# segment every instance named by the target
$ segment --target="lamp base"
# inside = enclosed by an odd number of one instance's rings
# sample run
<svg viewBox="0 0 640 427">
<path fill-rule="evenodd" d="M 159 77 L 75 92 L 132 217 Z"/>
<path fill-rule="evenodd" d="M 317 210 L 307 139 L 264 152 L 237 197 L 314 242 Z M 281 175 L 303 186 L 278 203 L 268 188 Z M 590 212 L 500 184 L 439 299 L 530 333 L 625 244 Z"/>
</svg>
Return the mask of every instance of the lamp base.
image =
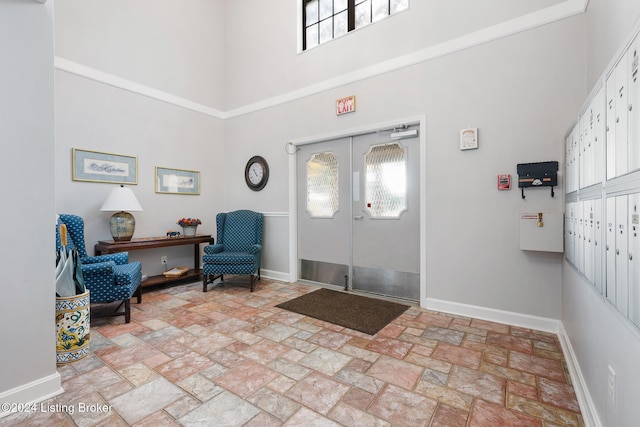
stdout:
<svg viewBox="0 0 640 427">
<path fill-rule="evenodd" d="M 121 211 L 113 214 L 110 219 L 110 230 L 114 241 L 128 241 L 132 239 L 135 229 L 135 219 L 133 215 L 127 212 Z"/>
</svg>

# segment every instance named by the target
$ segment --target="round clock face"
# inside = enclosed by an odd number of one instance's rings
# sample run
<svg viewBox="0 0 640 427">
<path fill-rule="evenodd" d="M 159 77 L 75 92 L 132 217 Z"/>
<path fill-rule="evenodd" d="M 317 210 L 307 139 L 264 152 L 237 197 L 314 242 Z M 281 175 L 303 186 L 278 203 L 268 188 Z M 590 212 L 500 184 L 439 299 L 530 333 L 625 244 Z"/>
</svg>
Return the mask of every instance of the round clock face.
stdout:
<svg viewBox="0 0 640 427">
<path fill-rule="evenodd" d="M 268 165 L 265 159 L 260 156 L 253 156 L 248 162 L 245 169 L 245 181 L 251 190 L 258 191 L 265 187 L 269 174 Z"/>
</svg>

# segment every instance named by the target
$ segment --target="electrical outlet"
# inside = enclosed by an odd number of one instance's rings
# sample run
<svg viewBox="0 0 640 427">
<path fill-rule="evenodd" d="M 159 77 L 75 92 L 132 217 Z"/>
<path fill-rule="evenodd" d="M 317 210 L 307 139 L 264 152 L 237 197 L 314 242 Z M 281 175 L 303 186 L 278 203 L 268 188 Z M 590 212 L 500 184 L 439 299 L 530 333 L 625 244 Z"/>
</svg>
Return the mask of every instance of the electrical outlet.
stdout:
<svg viewBox="0 0 640 427">
<path fill-rule="evenodd" d="M 616 376 L 615 372 L 609 364 L 608 369 L 608 384 L 607 382 L 608 396 L 609 404 L 611 407 L 615 407 L 616 399 Z"/>
<path fill-rule="evenodd" d="M 168 261 L 168 260 L 167 256 L 161 256 L 161 263 L 162 265 L 166 265 Z"/>
</svg>

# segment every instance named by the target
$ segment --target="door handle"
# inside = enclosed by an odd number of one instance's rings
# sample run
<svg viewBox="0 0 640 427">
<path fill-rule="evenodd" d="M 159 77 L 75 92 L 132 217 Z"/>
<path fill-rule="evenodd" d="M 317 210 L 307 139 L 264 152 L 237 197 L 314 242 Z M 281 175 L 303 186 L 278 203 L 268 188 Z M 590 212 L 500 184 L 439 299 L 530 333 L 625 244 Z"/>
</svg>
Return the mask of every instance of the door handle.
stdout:
<svg viewBox="0 0 640 427">
<path fill-rule="evenodd" d="M 364 218 L 364 216 L 362 215 L 356 215 L 358 216 L 354 216 L 353 219 L 356 220 L 363 220 Z"/>
</svg>

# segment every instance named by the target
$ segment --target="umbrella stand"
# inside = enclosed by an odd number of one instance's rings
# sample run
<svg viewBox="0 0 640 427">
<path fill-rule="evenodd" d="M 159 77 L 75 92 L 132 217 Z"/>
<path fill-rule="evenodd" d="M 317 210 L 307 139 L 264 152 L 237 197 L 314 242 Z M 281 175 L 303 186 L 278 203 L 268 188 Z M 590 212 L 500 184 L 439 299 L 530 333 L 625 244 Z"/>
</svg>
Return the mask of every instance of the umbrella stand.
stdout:
<svg viewBox="0 0 640 427">
<path fill-rule="evenodd" d="M 81 271 L 76 250 L 67 250 L 67 236 L 66 225 L 61 224 L 59 229 L 62 245 L 62 249 L 58 251 L 56 271 L 56 322 L 56 359 L 58 364 L 68 363 L 84 358 L 89 352 L 90 324 L 90 300 L 89 291 L 84 288 L 84 283 L 81 276 Z"/>
</svg>

